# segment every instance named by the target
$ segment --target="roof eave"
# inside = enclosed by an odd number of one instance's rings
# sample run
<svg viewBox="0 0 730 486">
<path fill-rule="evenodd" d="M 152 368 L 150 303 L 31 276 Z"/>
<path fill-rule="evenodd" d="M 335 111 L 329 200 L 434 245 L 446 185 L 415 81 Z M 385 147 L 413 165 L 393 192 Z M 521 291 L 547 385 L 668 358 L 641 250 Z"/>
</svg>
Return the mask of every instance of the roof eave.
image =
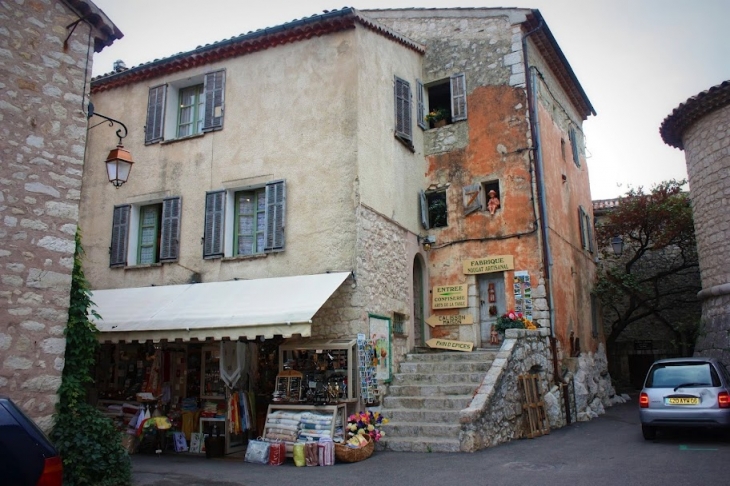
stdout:
<svg viewBox="0 0 730 486">
<path fill-rule="evenodd" d="M 63 0 L 66 5 L 70 8 L 82 19 L 91 25 L 95 31 L 94 38 L 94 51 L 98 53 L 102 51 L 105 47 L 110 46 L 116 40 L 121 39 L 124 35 L 102 10 L 97 7 L 91 0 Z"/>
<path fill-rule="evenodd" d="M 523 24 L 527 31 L 531 31 L 540 27 L 531 38 L 544 57 L 555 74 L 558 80 L 565 90 L 571 101 L 578 109 L 584 121 L 590 115 L 596 116 L 596 112 L 567 60 L 541 14 L 538 9 L 533 9 Z"/>
</svg>

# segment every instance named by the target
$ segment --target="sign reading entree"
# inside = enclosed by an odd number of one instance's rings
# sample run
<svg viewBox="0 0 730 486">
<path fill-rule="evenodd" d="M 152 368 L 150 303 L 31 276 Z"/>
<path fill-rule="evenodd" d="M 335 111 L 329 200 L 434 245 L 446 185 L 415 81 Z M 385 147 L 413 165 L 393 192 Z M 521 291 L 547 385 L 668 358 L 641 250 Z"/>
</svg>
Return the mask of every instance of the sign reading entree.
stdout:
<svg viewBox="0 0 730 486">
<path fill-rule="evenodd" d="M 467 307 L 467 284 L 458 284 L 456 285 L 437 286 L 433 288 L 432 307 L 434 309 L 457 308 L 462 308 Z"/>
</svg>

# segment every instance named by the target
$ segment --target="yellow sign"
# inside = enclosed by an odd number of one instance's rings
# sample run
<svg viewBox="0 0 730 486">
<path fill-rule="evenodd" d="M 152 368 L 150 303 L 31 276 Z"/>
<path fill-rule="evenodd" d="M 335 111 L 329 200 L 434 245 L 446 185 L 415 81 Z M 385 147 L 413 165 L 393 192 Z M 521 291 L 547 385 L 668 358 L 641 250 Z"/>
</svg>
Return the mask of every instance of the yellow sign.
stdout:
<svg viewBox="0 0 730 486">
<path fill-rule="evenodd" d="M 479 274 L 496 272 L 510 270 L 514 269 L 514 257 L 511 255 L 495 255 L 477 259 L 463 261 L 463 274 Z"/>
<path fill-rule="evenodd" d="M 433 288 L 432 309 L 461 308 L 467 307 L 467 284 L 458 284 L 460 285 L 437 286 Z"/>
<path fill-rule="evenodd" d="M 426 323 L 431 327 L 451 325 L 458 325 L 473 324 L 474 322 L 473 316 L 470 314 L 465 315 L 459 314 L 453 315 L 432 315 L 426 319 Z"/>
<path fill-rule="evenodd" d="M 473 343 L 469 342 L 465 342 L 445 340 L 433 338 L 425 342 L 430 348 L 441 349 L 445 349 L 457 351 L 471 352 L 473 348 Z"/>
</svg>

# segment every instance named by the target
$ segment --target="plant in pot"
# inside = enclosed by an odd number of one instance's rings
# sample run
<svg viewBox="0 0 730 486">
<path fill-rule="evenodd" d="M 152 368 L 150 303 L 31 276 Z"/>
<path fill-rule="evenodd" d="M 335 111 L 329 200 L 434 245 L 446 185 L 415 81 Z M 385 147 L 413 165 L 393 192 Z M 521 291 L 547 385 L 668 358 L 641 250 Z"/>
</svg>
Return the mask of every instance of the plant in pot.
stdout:
<svg viewBox="0 0 730 486">
<path fill-rule="evenodd" d="M 426 121 L 432 124 L 433 127 L 440 127 L 445 125 L 449 114 L 448 110 L 444 108 L 435 108 L 428 113 L 425 118 Z"/>
<path fill-rule="evenodd" d="M 526 329 L 533 330 L 537 329 L 537 325 L 528 319 L 521 313 L 513 311 L 508 311 L 499 317 L 495 322 L 494 327 L 500 334 L 504 334 L 506 329 Z"/>
</svg>

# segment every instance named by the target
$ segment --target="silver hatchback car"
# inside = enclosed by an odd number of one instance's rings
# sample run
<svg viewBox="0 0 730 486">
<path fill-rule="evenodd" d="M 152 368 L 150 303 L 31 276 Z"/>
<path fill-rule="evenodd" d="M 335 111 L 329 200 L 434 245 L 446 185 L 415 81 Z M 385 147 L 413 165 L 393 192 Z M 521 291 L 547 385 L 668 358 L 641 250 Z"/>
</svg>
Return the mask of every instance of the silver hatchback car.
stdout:
<svg viewBox="0 0 730 486">
<path fill-rule="evenodd" d="M 649 370 L 639 397 L 640 415 L 643 437 L 647 440 L 653 440 L 656 436 L 657 429 L 661 427 L 706 427 L 721 428 L 730 427 L 730 374 L 722 363 L 713 358 L 690 357 L 665 359 L 654 362 Z"/>
</svg>

